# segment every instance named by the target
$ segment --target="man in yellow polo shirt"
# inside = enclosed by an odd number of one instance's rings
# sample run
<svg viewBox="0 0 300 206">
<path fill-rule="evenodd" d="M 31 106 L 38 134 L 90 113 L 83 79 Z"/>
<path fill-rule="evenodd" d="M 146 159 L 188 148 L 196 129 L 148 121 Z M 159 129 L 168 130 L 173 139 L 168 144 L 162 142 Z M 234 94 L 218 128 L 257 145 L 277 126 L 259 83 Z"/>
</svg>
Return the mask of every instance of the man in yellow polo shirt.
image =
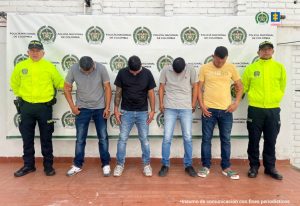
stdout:
<svg viewBox="0 0 300 206">
<path fill-rule="evenodd" d="M 234 65 L 226 62 L 228 55 L 228 51 L 226 47 L 220 46 L 215 49 L 213 57 L 213 61 L 200 67 L 199 82 L 199 93 L 198 98 L 202 112 L 202 133 L 201 154 L 202 168 L 198 171 L 198 176 L 205 177 L 209 174 L 211 163 L 211 142 L 215 125 L 218 124 L 221 144 L 221 162 L 222 174 L 232 179 L 239 179 L 239 176 L 237 172 L 232 170 L 230 161 L 231 145 L 230 138 L 233 121 L 233 117 L 232 113 L 236 110 L 241 100 L 243 92 L 243 88 L 238 71 Z M 232 101 L 230 89 L 233 82 L 237 91 L 235 101 Z"/>
<path fill-rule="evenodd" d="M 41 144 L 41 149 L 43 157 L 43 161 L 44 171 L 47 176 L 51 176 L 55 175 L 55 171 L 53 167 L 53 159 L 52 136 L 54 129 L 54 122 L 52 119 L 52 105 L 56 103 L 55 94 L 55 88 L 63 88 L 64 84 L 64 80 L 52 63 L 44 59 L 44 51 L 43 44 L 39 41 L 33 40 L 29 43 L 28 50 L 28 54 L 29 58 L 21 62 L 16 65 L 10 79 L 10 85 L 18 100 L 18 106 L 21 117 L 19 128 L 23 141 L 23 156 L 24 166 L 13 174 L 16 177 L 20 177 L 36 170 L 35 165 L 35 158 L 34 156 L 35 152 L 34 145 L 35 127 L 37 122 L 39 127 Z"/>
<path fill-rule="evenodd" d="M 280 120 L 280 103 L 284 94 L 286 83 L 286 72 L 284 66 L 271 58 L 274 52 L 273 46 L 272 42 L 264 41 L 259 46 L 258 54 L 260 58 L 258 61 L 246 67 L 242 78 L 245 90 L 248 95 L 249 106 L 248 110 L 247 127 L 249 136 L 248 151 L 247 149 L 250 168 L 248 172 L 248 177 L 253 178 L 257 176 L 260 165 L 259 156 L 259 144 L 262 133 L 264 137 L 263 158 L 263 164 L 265 168 L 264 173 L 271 176 L 273 178 L 282 181 L 283 177 L 275 168 L 275 163 L 276 159 L 275 154 L 275 146 L 281 123 Z"/>
</svg>

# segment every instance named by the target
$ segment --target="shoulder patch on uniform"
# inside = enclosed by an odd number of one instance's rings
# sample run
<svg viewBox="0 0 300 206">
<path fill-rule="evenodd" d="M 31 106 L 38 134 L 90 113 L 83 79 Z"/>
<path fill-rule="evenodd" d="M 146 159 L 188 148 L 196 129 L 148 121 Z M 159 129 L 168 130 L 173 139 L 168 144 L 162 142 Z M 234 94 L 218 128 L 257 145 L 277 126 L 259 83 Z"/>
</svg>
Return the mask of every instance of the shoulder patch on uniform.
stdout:
<svg viewBox="0 0 300 206">
<path fill-rule="evenodd" d="M 25 74 L 23 75 L 28 74 L 28 69 L 27 68 L 23 68 L 22 70 L 22 74 Z"/>
<path fill-rule="evenodd" d="M 254 71 L 254 77 L 259 77 L 260 75 L 260 71 Z"/>
</svg>

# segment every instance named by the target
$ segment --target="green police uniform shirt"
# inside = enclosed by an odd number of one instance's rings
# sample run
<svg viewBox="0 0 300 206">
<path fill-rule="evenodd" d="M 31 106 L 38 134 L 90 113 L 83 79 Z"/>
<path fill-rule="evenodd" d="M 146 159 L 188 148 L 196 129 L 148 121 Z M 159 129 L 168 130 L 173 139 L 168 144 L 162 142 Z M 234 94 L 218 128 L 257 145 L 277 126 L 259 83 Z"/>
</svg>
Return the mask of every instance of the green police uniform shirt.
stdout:
<svg viewBox="0 0 300 206">
<path fill-rule="evenodd" d="M 282 64 L 272 59 L 266 60 L 259 59 L 258 61 L 246 67 L 242 79 L 244 90 L 248 95 L 248 99 L 250 107 L 251 106 L 262 108 L 278 108 L 283 97 L 286 86 L 286 70 Z"/>
<path fill-rule="evenodd" d="M 64 84 L 64 80 L 54 65 L 50 62 L 42 58 L 40 61 L 36 62 L 32 61 L 33 60 L 29 58 L 21 62 L 16 65 L 10 79 L 10 84 L 13 91 L 16 96 L 20 97 L 24 100 L 31 103 L 41 103 L 48 102 L 53 99 L 55 93 L 54 88 L 63 88 Z"/>
</svg>

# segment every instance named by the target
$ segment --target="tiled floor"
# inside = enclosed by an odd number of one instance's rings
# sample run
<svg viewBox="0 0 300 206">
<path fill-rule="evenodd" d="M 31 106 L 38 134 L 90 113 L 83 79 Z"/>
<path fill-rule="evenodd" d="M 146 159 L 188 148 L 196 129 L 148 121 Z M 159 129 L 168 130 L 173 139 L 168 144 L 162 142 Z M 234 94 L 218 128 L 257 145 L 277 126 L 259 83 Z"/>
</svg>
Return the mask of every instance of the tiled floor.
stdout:
<svg viewBox="0 0 300 206">
<path fill-rule="evenodd" d="M 146 206 L 209 205 L 275 205 L 300 206 L 300 171 L 293 168 L 289 165 L 288 161 L 278 161 L 278 169 L 284 176 L 283 181 L 277 181 L 263 174 L 263 167 L 259 172 L 259 176 L 255 179 L 251 179 L 246 176 L 248 168 L 246 160 L 237 160 L 233 161 L 233 168 L 240 172 L 241 180 L 232 180 L 222 175 L 219 165 L 218 160 L 214 160 L 210 175 L 204 179 L 199 177 L 193 178 L 185 174 L 183 167 L 179 159 L 172 160 L 172 164 L 168 176 L 163 178 L 157 176 L 160 166 L 159 160 L 155 158 L 152 162 L 153 172 L 153 177 L 144 177 L 142 173 L 142 166 L 139 159 L 133 158 L 128 158 L 126 164 L 124 172 L 121 177 L 103 177 L 98 161 L 95 159 L 88 159 L 85 164 L 82 172 L 72 177 L 66 177 L 65 174 L 71 164 L 71 159 L 57 159 L 55 165 L 57 174 L 51 178 L 44 175 L 40 159 L 37 164 L 37 171 L 20 178 L 15 178 L 12 173 L 23 165 L 20 159 L 10 159 L 0 158 L 0 206 L 64 206 L 75 205 L 120 206 L 132 206 L 139 205 Z M 194 160 L 197 170 L 199 167 L 198 160 Z M 112 161 L 112 169 L 115 161 Z"/>
</svg>

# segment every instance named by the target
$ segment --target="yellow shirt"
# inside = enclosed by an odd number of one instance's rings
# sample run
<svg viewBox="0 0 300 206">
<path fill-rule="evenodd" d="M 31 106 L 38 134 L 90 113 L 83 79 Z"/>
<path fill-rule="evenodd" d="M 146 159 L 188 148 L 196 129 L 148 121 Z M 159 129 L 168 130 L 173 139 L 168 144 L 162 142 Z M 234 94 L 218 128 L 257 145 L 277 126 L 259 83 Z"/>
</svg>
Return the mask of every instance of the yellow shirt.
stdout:
<svg viewBox="0 0 300 206">
<path fill-rule="evenodd" d="M 37 62 L 34 62 L 29 58 L 23 61 L 22 61 L 16 65 L 11 77 L 10 82 L 11 87 L 15 95 L 22 98 L 24 100 L 31 103 L 44 103 L 49 101 L 53 98 L 55 93 L 54 88 L 63 88 L 64 80 L 55 67 L 52 63 L 43 59 Z"/>
<path fill-rule="evenodd" d="M 231 94 L 230 89 L 232 81 L 236 81 L 240 79 L 240 76 L 235 66 L 235 65 L 229 63 L 225 63 L 222 68 L 218 68 L 214 66 L 213 62 L 202 65 L 200 69 L 199 77 L 199 81 L 203 83 L 204 87 L 203 96 L 203 100 L 206 107 L 217 109 L 226 110 L 231 103 Z"/>
</svg>

